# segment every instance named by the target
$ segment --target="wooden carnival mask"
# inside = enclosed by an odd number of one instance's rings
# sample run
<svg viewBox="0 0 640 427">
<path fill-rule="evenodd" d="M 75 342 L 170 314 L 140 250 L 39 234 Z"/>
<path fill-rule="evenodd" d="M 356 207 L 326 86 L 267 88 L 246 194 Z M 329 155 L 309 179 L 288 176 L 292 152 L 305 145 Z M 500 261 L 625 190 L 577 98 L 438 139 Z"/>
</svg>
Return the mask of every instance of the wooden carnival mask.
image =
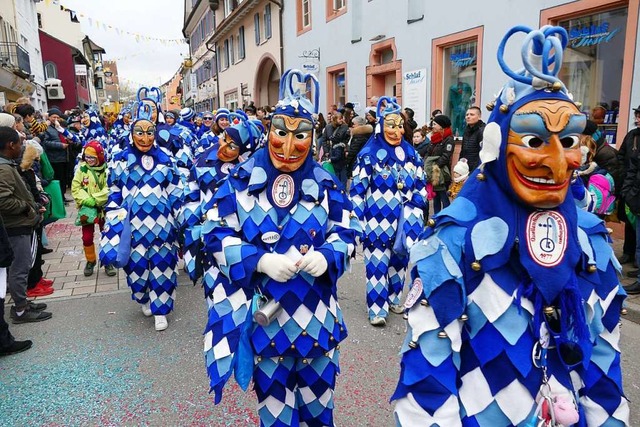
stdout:
<svg viewBox="0 0 640 427">
<path fill-rule="evenodd" d="M 140 151 L 144 153 L 148 152 L 153 145 L 155 138 L 155 133 L 156 127 L 151 121 L 144 119 L 135 122 L 132 133 L 132 137 L 134 146 Z"/>
<path fill-rule="evenodd" d="M 274 166 L 279 170 L 285 172 L 292 172 L 300 168 L 306 159 L 311 149 L 313 138 L 313 123 L 306 118 L 292 117 L 285 115 L 276 115 L 272 119 L 268 145 L 270 158 Z"/>
<path fill-rule="evenodd" d="M 404 120 L 400 114 L 397 114 L 389 114 L 384 117 L 383 126 L 383 132 L 385 140 L 392 146 L 397 146 L 401 144 L 402 138 L 404 134 Z"/>
<path fill-rule="evenodd" d="M 219 146 L 217 154 L 218 159 L 224 162 L 231 162 L 236 160 L 239 156 L 240 152 L 239 147 L 236 143 L 227 133 L 228 132 L 223 132 L 218 142 Z"/>
</svg>

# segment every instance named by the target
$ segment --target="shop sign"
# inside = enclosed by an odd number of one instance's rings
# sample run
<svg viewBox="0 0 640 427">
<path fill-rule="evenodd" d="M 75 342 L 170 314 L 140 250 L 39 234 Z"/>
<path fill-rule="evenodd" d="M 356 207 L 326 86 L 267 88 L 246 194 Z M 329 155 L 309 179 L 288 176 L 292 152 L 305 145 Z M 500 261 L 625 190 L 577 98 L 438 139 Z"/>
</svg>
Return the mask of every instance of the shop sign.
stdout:
<svg viewBox="0 0 640 427">
<path fill-rule="evenodd" d="M 476 60 L 476 56 L 472 52 L 468 51 L 467 52 L 453 53 L 450 56 L 450 60 L 453 67 L 458 68 L 463 68 L 475 64 Z"/>
<path fill-rule="evenodd" d="M 307 62 L 302 64 L 302 70 L 307 73 L 317 73 L 319 70 L 319 66 L 317 63 L 313 62 Z"/>
<path fill-rule="evenodd" d="M 427 96 L 427 69 L 420 69 L 403 73 L 402 96 L 403 106 L 411 108 L 415 112 L 414 119 L 419 123 L 425 123 L 427 116 L 426 112 Z"/>
<path fill-rule="evenodd" d="M 569 45 L 574 48 L 598 45 L 602 43 L 607 43 L 612 40 L 615 35 L 620 32 L 621 28 L 616 28 L 612 30 L 609 29 L 610 25 L 607 21 L 599 25 L 594 25 L 569 28 Z"/>
<path fill-rule="evenodd" d="M 86 65 L 82 64 L 75 64 L 75 75 L 78 76 L 87 76 L 87 69 Z"/>
</svg>

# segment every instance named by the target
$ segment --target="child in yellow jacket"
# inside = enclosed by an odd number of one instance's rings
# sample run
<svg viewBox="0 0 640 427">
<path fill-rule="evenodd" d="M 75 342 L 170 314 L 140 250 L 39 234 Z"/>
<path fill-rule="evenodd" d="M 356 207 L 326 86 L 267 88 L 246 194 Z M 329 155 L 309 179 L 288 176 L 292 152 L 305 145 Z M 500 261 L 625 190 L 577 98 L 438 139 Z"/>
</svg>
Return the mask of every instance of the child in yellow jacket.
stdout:
<svg viewBox="0 0 640 427">
<path fill-rule="evenodd" d="M 461 189 L 463 185 L 466 181 L 469 175 L 469 167 L 466 158 L 461 158 L 454 167 L 453 172 L 453 181 L 450 185 L 448 192 L 448 196 L 453 200 L 456 198 Z"/>
<path fill-rule="evenodd" d="M 108 200 L 109 190 L 107 183 L 107 176 L 104 150 L 101 144 L 96 140 L 87 142 L 83 150 L 82 159 L 78 166 L 72 182 L 72 195 L 76 202 L 78 209 L 83 207 L 96 208 L 97 212 L 95 222 L 86 223 L 86 218 L 82 218 L 82 237 L 85 256 L 87 262 L 84 269 L 84 276 L 92 276 L 97 260 L 94 239 L 95 223 L 102 230 L 104 223 L 104 214 L 103 210 Z M 107 275 L 112 276 L 116 274 L 114 266 L 106 265 L 105 270 Z"/>
</svg>

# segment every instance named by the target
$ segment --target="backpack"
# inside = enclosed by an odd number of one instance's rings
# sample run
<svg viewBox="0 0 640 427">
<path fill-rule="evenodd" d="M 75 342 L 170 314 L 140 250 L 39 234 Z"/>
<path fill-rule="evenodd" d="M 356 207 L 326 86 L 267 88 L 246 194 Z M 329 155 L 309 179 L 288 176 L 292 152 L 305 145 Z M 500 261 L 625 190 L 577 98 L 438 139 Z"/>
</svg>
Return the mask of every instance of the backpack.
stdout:
<svg viewBox="0 0 640 427">
<path fill-rule="evenodd" d="M 589 179 L 589 190 L 595 197 L 594 213 L 602 215 L 610 215 L 615 209 L 615 187 L 613 177 L 608 173 L 603 174 L 595 173 Z"/>
</svg>

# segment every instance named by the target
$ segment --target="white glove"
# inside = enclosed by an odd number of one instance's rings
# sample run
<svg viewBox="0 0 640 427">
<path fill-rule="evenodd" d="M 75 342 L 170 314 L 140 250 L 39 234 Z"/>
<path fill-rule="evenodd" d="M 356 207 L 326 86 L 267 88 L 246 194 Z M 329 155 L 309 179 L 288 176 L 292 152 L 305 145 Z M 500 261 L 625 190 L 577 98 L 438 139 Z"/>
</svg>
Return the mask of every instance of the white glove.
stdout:
<svg viewBox="0 0 640 427">
<path fill-rule="evenodd" d="M 299 261 L 298 266 L 299 269 L 306 272 L 314 277 L 318 277 L 325 273 L 328 267 L 328 263 L 326 259 L 322 253 L 318 251 L 314 251 L 308 253 Z"/>
<path fill-rule="evenodd" d="M 262 256 L 258 262 L 257 267 L 258 272 L 266 274 L 275 281 L 284 283 L 293 277 L 298 270 L 295 264 L 287 255 L 268 253 Z"/>
<path fill-rule="evenodd" d="M 55 129 L 60 133 L 64 133 L 64 129 L 61 125 L 56 122 L 56 124 Z"/>
</svg>

